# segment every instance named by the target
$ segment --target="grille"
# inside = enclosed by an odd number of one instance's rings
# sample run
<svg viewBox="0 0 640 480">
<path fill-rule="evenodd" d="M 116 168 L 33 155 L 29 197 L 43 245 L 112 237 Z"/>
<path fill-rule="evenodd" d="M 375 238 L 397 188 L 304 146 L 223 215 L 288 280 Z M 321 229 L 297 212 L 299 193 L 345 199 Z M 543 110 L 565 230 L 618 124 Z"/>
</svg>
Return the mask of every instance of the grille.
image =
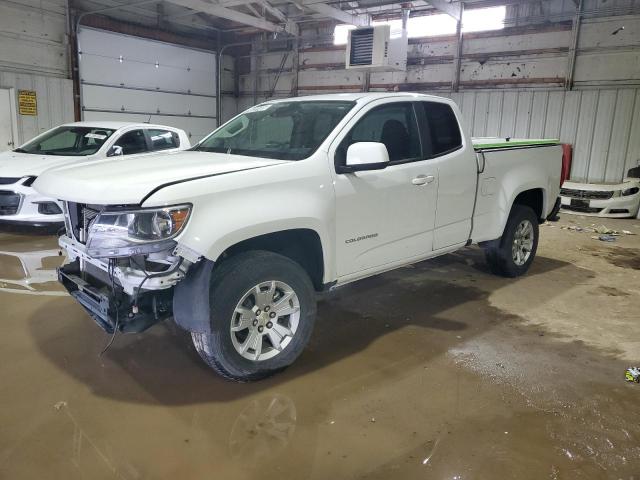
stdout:
<svg viewBox="0 0 640 480">
<path fill-rule="evenodd" d="M 579 212 L 588 213 L 597 213 L 601 212 L 604 208 L 597 208 L 585 206 L 567 205 L 562 205 L 562 209 Z"/>
<path fill-rule="evenodd" d="M 67 205 L 67 213 L 70 226 L 74 237 L 81 243 L 85 244 L 87 240 L 87 236 L 89 228 L 100 212 L 98 209 L 83 204 L 68 202 Z"/>
<path fill-rule="evenodd" d="M 0 185 L 6 185 L 13 184 L 19 181 L 21 177 L 0 177 Z"/>
<path fill-rule="evenodd" d="M 351 32 L 351 39 L 350 62 L 351 65 L 371 65 L 372 61 L 374 34 L 374 28 L 368 28 L 366 29 L 359 29 Z"/>
<path fill-rule="evenodd" d="M 18 211 L 20 207 L 21 201 L 21 196 L 15 192 L 7 191 L 0 191 L 0 216 L 15 215 Z"/>
<path fill-rule="evenodd" d="M 609 199 L 613 197 L 614 191 L 597 191 L 587 190 L 571 189 L 561 188 L 560 195 L 571 198 L 588 199 Z"/>
</svg>

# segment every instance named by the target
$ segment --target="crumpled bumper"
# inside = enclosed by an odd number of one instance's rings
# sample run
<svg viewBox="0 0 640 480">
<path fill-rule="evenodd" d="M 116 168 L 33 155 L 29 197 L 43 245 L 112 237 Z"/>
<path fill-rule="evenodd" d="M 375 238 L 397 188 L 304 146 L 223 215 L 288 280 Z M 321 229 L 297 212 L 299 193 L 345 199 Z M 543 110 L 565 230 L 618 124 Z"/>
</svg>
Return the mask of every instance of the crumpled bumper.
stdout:
<svg viewBox="0 0 640 480">
<path fill-rule="evenodd" d="M 82 306 L 96 323 L 106 332 L 110 334 L 117 330 L 124 333 L 139 333 L 171 315 L 171 292 L 166 290 L 155 292 L 143 293 L 136 299 L 113 287 L 81 271 L 79 259 L 58 268 L 58 280 L 75 300 Z"/>
</svg>

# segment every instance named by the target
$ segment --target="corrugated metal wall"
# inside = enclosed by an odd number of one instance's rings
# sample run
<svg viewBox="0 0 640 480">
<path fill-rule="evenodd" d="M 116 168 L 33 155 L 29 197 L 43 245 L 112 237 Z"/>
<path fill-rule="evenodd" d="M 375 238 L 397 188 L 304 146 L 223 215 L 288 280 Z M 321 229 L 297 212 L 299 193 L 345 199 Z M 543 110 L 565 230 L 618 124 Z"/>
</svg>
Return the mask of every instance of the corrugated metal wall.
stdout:
<svg viewBox="0 0 640 480">
<path fill-rule="evenodd" d="M 17 94 L 20 89 L 37 91 L 38 116 L 17 115 L 18 137 L 13 139 L 17 146 L 38 134 L 61 123 L 73 121 L 73 82 L 69 79 L 66 34 L 65 0 L 13 0 L 9 2 L 0 2 L 0 88 L 13 88 L 17 104 Z"/>
<path fill-rule="evenodd" d="M 68 77 L 68 64 L 66 36 L 65 0 L 13 0 L 9 1 L 0 1 L 0 71 L 14 71 Z"/>
<path fill-rule="evenodd" d="M 42 132 L 60 124 L 74 121 L 73 102 L 73 87 L 72 80 L 62 78 L 23 73 L 0 72 L 0 87 L 9 88 L 14 88 L 16 97 L 19 89 L 37 91 L 38 112 L 37 116 L 18 115 L 17 121 L 18 127 L 18 139 L 14 139 L 15 144 L 19 145 Z"/>
<path fill-rule="evenodd" d="M 605 89 L 574 91 L 472 91 L 454 94 L 443 94 L 455 100 L 463 112 L 464 123 L 473 136 L 495 136 L 559 138 L 562 142 L 574 145 L 571 178 L 577 181 L 600 182 L 619 182 L 628 170 L 640 164 L 640 89 Z"/>
</svg>

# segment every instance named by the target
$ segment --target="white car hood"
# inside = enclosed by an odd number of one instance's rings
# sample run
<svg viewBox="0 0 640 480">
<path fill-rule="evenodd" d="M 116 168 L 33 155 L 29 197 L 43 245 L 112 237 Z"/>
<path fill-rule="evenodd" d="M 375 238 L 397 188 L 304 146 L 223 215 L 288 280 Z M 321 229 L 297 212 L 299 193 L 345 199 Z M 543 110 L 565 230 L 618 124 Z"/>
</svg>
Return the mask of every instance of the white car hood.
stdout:
<svg viewBox="0 0 640 480">
<path fill-rule="evenodd" d="M 7 151 L 0 154 L 0 177 L 12 177 L 37 176 L 49 168 L 67 165 L 71 163 L 76 163 L 84 160 L 88 157 L 44 155 L 29 154 Z"/>
<path fill-rule="evenodd" d="M 165 154 L 149 155 L 137 158 L 123 157 L 107 161 L 78 163 L 49 170 L 39 177 L 33 186 L 39 193 L 53 198 L 80 203 L 87 203 L 103 205 L 124 204 L 139 204 L 151 192 L 164 185 L 283 163 L 285 161 L 215 153 L 187 151 Z"/>
</svg>

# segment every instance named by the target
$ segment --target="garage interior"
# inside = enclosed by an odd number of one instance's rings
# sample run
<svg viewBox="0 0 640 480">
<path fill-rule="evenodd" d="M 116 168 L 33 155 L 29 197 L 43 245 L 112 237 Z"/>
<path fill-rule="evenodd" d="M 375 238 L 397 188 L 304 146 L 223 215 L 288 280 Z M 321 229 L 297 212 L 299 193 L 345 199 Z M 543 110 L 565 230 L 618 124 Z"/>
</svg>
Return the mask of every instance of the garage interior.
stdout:
<svg viewBox="0 0 640 480">
<path fill-rule="evenodd" d="M 478 246 L 385 273 L 321 294 L 312 341 L 296 363 L 275 377 L 246 385 L 227 382 L 203 365 L 181 329 L 168 320 L 139 335 L 119 335 L 105 354 L 100 355 L 108 339 L 57 282 L 56 268 L 64 262 L 54 233 L 1 227 L 0 234 L 0 426 L 0 478 L 129 479 L 181 478 L 402 479 L 640 479 L 640 384 L 625 381 L 625 369 L 640 365 L 640 217 L 606 218 L 561 211 L 559 220 L 541 224 L 537 257 L 526 277 L 510 279 L 491 276 Z M 569 179 L 580 184 L 620 184 L 640 162 L 640 0 L 420 0 L 404 3 L 390 1 L 242 0 L 0 0 L 0 151 L 16 148 L 39 134 L 64 123 L 95 120 L 150 122 L 184 129 L 193 144 L 242 111 L 267 100 L 316 94 L 371 92 L 418 92 L 450 98 L 459 105 L 466 129 L 475 137 L 552 138 L 572 147 Z M 408 27 L 406 71 L 346 69 L 344 61 L 349 28 L 385 23 Z"/>
</svg>

